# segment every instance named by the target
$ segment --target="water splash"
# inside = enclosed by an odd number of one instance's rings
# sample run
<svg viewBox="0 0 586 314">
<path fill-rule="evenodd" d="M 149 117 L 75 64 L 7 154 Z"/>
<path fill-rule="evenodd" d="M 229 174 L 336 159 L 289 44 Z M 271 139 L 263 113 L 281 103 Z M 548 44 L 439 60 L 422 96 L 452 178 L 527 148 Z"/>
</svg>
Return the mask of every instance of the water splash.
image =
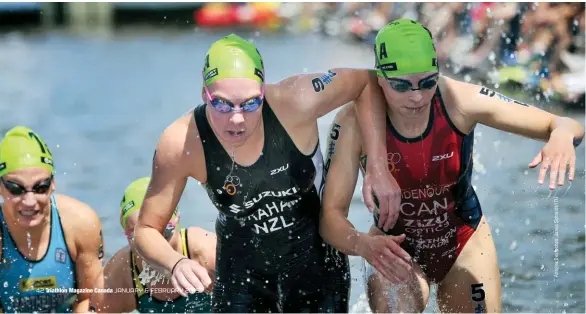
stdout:
<svg viewBox="0 0 586 314">
<path fill-rule="evenodd" d="M 156 284 L 158 283 L 167 284 L 170 282 L 170 278 L 163 273 L 155 269 L 150 267 L 150 265 L 143 260 L 142 263 L 142 269 L 143 269 L 139 275 L 140 280 L 142 285 L 145 285 L 149 283 Z"/>
<path fill-rule="evenodd" d="M 513 240 L 510 245 L 509 247 L 510 251 L 514 251 L 517 248 L 518 244 L 516 240 Z"/>
<path fill-rule="evenodd" d="M 28 232 L 26 233 L 27 239 L 27 247 L 28 251 L 27 254 L 30 259 L 32 256 L 33 249 L 32 245 L 32 241 L 31 237 L 30 232 Z M 29 266 L 28 269 L 29 274 L 33 273 L 32 272 L 33 265 L 32 263 L 28 263 Z"/>
<path fill-rule="evenodd" d="M 28 232 L 26 233 L 27 241 L 27 248 L 29 252 L 28 252 L 29 254 L 29 258 L 32 250 L 32 242 L 30 232 Z"/>
</svg>

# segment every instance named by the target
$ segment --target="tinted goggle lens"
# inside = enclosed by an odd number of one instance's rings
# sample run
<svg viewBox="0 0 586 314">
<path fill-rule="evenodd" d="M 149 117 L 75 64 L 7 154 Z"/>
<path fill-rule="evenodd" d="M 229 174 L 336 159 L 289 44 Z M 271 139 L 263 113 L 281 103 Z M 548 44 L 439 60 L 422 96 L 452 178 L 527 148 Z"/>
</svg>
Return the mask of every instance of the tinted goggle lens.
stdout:
<svg viewBox="0 0 586 314">
<path fill-rule="evenodd" d="M 208 88 L 204 86 L 204 89 L 211 104 L 214 109 L 222 113 L 237 112 L 241 111 L 248 112 L 253 112 L 257 110 L 263 103 L 264 99 L 264 84 L 261 88 L 261 95 L 250 99 L 240 104 L 240 109 L 234 109 L 235 106 L 232 102 L 225 100 L 212 96 Z"/>
<path fill-rule="evenodd" d="M 413 86 L 411 82 L 404 80 L 389 78 L 387 80 L 392 88 L 396 91 L 401 93 L 406 92 L 412 90 L 416 90 L 420 89 L 427 90 L 434 88 L 437 85 L 438 77 L 435 73 L 433 76 L 420 80 L 418 84 L 418 89 L 412 89 Z"/>
<path fill-rule="evenodd" d="M 431 89 L 436 86 L 438 78 L 437 76 L 435 77 L 420 81 L 420 83 L 419 85 L 421 89 Z"/>
<path fill-rule="evenodd" d="M 234 109 L 234 104 L 217 98 L 210 101 L 211 104 L 217 112 L 226 113 L 233 111 L 238 111 Z M 241 104 L 242 111 L 247 112 L 252 112 L 257 110 L 263 102 L 263 100 L 260 96 L 251 99 Z"/>
<path fill-rule="evenodd" d="M 7 181 L 1 178 L 0 180 L 4 186 L 12 195 L 17 196 L 23 195 L 27 192 L 32 192 L 35 194 L 46 194 L 50 189 L 53 178 L 52 176 L 46 179 L 39 183 L 33 186 L 31 190 L 28 190 L 24 187 L 16 183 L 11 181 Z"/>
<path fill-rule="evenodd" d="M 410 90 L 412 86 L 410 82 L 403 81 L 399 81 L 389 80 L 389 83 L 390 85 L 395 91 L 400 92 L 406 92 Z"/>
</svg>

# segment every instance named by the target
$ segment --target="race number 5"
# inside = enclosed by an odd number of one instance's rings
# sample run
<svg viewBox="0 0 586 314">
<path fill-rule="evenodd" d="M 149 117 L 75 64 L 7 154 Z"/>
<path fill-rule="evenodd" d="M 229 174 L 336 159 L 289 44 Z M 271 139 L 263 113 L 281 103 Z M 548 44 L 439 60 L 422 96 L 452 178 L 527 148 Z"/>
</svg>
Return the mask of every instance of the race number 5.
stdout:
<svg viewBox="0 0 586 314">
<path fill-rule="evenodd" d="M 333 140 L 337 140 L 339 136 L 339 133 L 340 125 L 339 125 L 335 123 L 330 133 L 330 138 Z"/>
<path fill-rule="evenodd" d="M 484 301 L 485 299 L 485 292 L 483 288 L 483 284 L 481 283 L 477 284 L 472 284 L 471 287 L 472 300 L 478 302 Z"/>
</svg>

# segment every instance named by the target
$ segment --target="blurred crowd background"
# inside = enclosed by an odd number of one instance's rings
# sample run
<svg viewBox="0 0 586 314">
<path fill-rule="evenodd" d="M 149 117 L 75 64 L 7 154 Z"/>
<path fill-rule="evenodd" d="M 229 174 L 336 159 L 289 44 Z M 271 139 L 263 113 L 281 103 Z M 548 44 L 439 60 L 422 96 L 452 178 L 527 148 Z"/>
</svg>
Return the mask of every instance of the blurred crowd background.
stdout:
<svg viewBox="0 0 586 314">
<path fill-rule="evenodd" d="M 555 3 L 541 2 L 497 3 L 493 2 L 457 3 L 390 2 L 376 3 L 347 2 L 307 3 L 266 2 L 248 3 L 195 3 L 119 3 L 111 4 L 116 11 L 108 21 L 131 23 L 150 18 L 154 25 L 178 25 L 202 28 L 213 28 L 256 27 L 264 30 L 292 32 L 318 32 L 324 35 L 372 45 L 377 31 L 391 20 L 404 17 L 420 21 L 432 31 L 437 44 L 441 65 L 453 74 L 460 74 L 485 84 L 511 85 L 572 107 L 583 108 L 585 89 L 585 3 Z M 1 3 L 0 8 L 0 26 L 7 20 L 6 9 L 21 10 L 39 8 L 41 3 Z M 54 11 L 65 5 L 57 3 L 50 11 Z M 152 12 L 165 11 L 158 15 Z"/>
<path fill-rule="evenodd" d="M 574 107 L 583 107 L 585 90 L 585 3 L 520 3 L 477 2 L 473 3 L 397 3 L 393 2 L 375 3 L 347 2 L 343 3 L 288 3 L 251 6 L 248 10 L 256 10 L 260 13 L 257 21 L 269 27 L 276 25 L 284 26 L 291 31 L 319 31 L 326 35 L 373 45 L 377 31 L 390 21 L 403 17 L 418 20 L 428 27 L 434 36 L 441 64 L 454 74 L 467 75 L 486 84 L 511 84 Z M 197 16 L 203 24 L 220 25 L 228 20 L 231 13 L 214 15 L 224 9 L 229 12 L 247 4 L 234 4 L 227 8 L 222 4 L 208 4 L 202 8 Z M 275 16 L 271 18 L 271 8 Z M 215 24 L 213 18 L 219 19 Z"/>
<path fill-rule="evenodd" d="M 420 21 L 431 30 L 436 41 L 440 61 L 444 68 L 455 74 L 466 75 L 485 84 L 512 85 L 573 107 L 583 107 L 585 90 L 585 3 L 502 3 L 488 2 L 466 3 L 417 3 L 413 2 L 399 3 L 392 2 L 374 3 L 351 2 L 341 3 L 275 3 L 235 4 L 213 3 L 206 4 L 194 15 L 196 23 L 205 27 L 232 26 L 236 24 L 255 24 L 265 28 L 284 29 L 294 32 L 314 31 L 326 35 L 373 45 L 377 31 L 390 21 L 404 17 Z"/>
<path fill-rule="evenodd" d="M 377 31 L 391 20 L 403 17 L 418 20 L 428 27 L 433 34 L 441 63 L 455 73 L 468 74 L 487 83 L 498 84 L 515 83 L 563 102 L 583 104 L 585 88 L 585 8 L 584 3 L 501 3 L 487 2 L 465 3 L 355 3 L 312 4 L 315 8 L 312 12 L 325 33 L 334 36 L 349 36 L 366 43 L 373 43 Z"/>
</svg>

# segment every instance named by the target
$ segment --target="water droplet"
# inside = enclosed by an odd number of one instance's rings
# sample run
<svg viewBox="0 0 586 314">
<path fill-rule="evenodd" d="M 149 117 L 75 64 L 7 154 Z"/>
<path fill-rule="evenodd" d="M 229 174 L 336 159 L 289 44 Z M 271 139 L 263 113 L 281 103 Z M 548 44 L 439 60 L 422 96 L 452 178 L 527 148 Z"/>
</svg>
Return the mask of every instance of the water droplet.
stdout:
<svg viewBox="0 0 586 314">
<path fill-rule="evenodd" d="M 29 251 L 29 258 L 32 251 L 32 243 L 31 236 L 29 232 L 26 233 L 27 239 L 27 247 Z"/>
<path fill-rule="evenodd" d="M 510 245 L 509 248 L 512 252 L 513 251 L 517 248 L 518 244 L 516 240 L 513 240 Z"/>
</svg>

